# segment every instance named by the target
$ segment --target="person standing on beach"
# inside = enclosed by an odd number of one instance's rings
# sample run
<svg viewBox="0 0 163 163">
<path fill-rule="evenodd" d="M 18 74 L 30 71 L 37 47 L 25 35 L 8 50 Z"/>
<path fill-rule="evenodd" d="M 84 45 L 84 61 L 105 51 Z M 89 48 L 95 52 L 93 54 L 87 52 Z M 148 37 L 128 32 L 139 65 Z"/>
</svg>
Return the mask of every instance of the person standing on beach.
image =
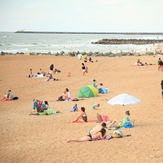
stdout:
<svg viewBox="0 0 163 163">
<path fill-rule="evenodd" d="M 159 58 L 158 63 L 158 72 L 161 68 L 162 70 L 163 63 L 161 59 L 162 58 Z"/>
<path fill-rule="evenodd" d="M 163 79 L 161 82 L 162 94 L 162 100 L 163 98 Z"/>
<path fill-rule="evenodd" d="M 86 74 L 86 68 L 83 62 L 82 64 L 83 76 L 87 75 Z"/>
</svg>

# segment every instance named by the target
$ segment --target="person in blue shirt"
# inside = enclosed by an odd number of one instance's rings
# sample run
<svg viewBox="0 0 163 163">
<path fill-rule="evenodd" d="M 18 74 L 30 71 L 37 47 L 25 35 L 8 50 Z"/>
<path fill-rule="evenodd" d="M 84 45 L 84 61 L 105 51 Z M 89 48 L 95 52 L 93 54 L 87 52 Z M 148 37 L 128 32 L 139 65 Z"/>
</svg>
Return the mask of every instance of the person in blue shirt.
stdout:
<svg viewBox="0 0 163 163">
<path fill-rule="evenodd" d="M 95 87 L 97 87 L 95 78 L 93 81 L 93 85 L 92 83 L 93 87 L 97 88 Z"/>
<path fill-rule="evenodd" d="M 100 104 L 95 104 L 97 105 L 93 105 L 92 108 L 97 110 L 97 107 L 100 107 Z"/>
<path fill-rule="evenodd" d="M 74 108 L 69 111 L 72 112 L 78 111 L 78 108 L 76 103 L 73 107 Z"/>
</svg>

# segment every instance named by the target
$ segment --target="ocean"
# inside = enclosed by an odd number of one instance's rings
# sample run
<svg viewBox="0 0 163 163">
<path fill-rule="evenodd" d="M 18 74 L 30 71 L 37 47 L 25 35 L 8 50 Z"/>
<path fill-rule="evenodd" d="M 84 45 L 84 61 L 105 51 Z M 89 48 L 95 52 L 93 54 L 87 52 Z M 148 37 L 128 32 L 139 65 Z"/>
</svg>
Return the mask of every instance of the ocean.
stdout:
<svg viewBox="0 0 163 163">
<path fill-rule="evenodd" d="M 85 52 L 110 52 L 117 53 L 122 51 L 124 52 L 137 51 L 135 52 L 145 51 L 146 49 L 150 50 L 154 50 L 154 48 L 151 44 L 145 45 L 135 45 L 129 44 L 125 45 L 109 45 L 91 44 L 91 42 L 94 42 L 103 39 L 157 39 L 163 39 L 163 35 L 135 35 L 113 34 L 40 34 L 24 33 L 2 32 L 0 32 L 0 52 L 6 52 L 16 54 L 14 53 L 21 52 L 28 52 L 47 53 L 49 52 L 54 53 L 63 51 L 66 52 L 74 51 Z"/>
</svg>

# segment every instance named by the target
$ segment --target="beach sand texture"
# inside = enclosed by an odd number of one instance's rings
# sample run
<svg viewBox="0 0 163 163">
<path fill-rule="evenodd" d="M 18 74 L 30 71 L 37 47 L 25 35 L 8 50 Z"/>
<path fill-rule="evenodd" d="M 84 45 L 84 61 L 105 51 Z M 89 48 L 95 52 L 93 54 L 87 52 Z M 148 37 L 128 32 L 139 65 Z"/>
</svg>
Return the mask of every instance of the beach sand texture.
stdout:
<svg viewBox="0 0 163 163">
<path fill-rule="evenodd" d="M 137 61 L 138 57 L 117 57 L 113 58 L 105 57 L 94 57 L 91 59 L 100 61 L 93 63 L 86 63 L 89 72 L 84 78 L 82 75 L 81 64 L 82 62 L 75 57 L 35 56 L 19 56 L 21 55 L 11 56 L 0 56 L 0 77 L 3 81 L 0 81 L 0 97 L 6 94 L 9 89 L 13 90 L 14 95 L 19 97 L 18 101 L 4 102 L 0 102 L 0 163 L 29 163 L 33 162 L 52 163 L 73 163 L 80 162 L 93 163 L 100 162 L 105 163 L 109 162 L 144 163 L 148 162 L 159 163 L 163 162 L 163 139 L 162 135 L 163 131 L 163 100 L 161 96 L 161 82 L 163 75 L 163 71 L 157 71 L 157 63 L 159 56 L 145 56 L 139 57 L 142 62 L 155 63 L 156 65 L 148 66 L 130 66 Z M 81 123 L 83 124 L 66 123 L 73 120 L 81 113 L 79 112 L 71 113 L 70 110 L 76 102 L 78 107 L 85 106 L 89 121 L 96 119 L 96 114 L 108 115 L 110 120 L 117 119 L 122 120 L 124 116 L 124 111 L 122 106 L 118 105 L 110 105 L 105 101 L 100 99 L 109 99 L 123 93 L 126 93 L 138 98 L 141 102 L 134 105 L 126 105 L 124 110 L 129 110 L 131 115 L 129 119 L 135 119 L 135 126 L 130 129 L 122 129 L 123 135 L 130 134 L 132 136 L 108 140 L 77 143 L 67 143 L 67 139 L 75 137 L 79 138 L 88 134 L 89 130 L 98 123 Z M 54 99 L 62 94 L 65 88 L 69 88 L 72 98 L 77 97 L 80 88 L 84 85 L 92 84 L 93 79 L 96 79 L 98 85 L 101 81 L 105 87 L 109 87 L 109 93 L 93 98 L 85 98 L 77 102 L 71 101 L 67 102 L 49 102 Z M 32 111 L 33 101 L 34 97 L 41 100 L 47 100 L 52 109 L 61 111 L 62 113 L 45 116 L 40 116 L 28 115 Z M 55 67 L 62 72 L 53 76 L 62 80 L 60 81 L 53 81 L 45 82 L 43 78 L 28 78 L 29 70 L 31 67 L 35 75 L 41 67 L 46 73 L 53 62 Z M 90 107 L 99 102 L 101 105 L 96 111 Z M 72 77 L 67 77 L 68 72 L 71 72 Z M 113 131 L 106 131 L 109 133 Z"/>
</svg>

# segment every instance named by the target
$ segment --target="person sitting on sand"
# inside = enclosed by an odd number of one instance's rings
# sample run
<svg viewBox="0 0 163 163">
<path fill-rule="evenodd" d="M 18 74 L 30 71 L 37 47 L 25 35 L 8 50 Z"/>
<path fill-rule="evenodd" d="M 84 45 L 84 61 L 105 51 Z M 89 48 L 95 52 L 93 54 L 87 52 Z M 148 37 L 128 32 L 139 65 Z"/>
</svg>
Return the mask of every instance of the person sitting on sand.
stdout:
<svg viewBox="0 0 163 163">
<path fill-rule="evenodd" d="M 104 139 L 106 136 L 106 131 L 103 127 L 101 130 L 94 134 L 90 136 L 90 135 L 85 136 L 81 138 L 76 138 L 68 139 L 67 142 L 79 142 L 90 141 L 95 140 L 99 139 L 97 140 Z"/>
<path fill-rule="evenodd" d="M 9 91 L 8 89 L 8 94 L 4 96 L 1 100 L 2 101 L 14 100 L 13 99 L 13 94 L 10 89 Z"/>
<path fill-rule="evenodd" d="M 49 79 L 48 80 L 54 79 L 53 78 L 52 74 L 49 74 Z"/>
<path fill-rule="evenodd" d="M 74 112 L 79 110 L 78 109 L 77 104 L 76 103 L 73 107 L 72 111 Z"/>
<path fill-rule="evenodd" d="M 35 75 L 32 74 L 32 69 L 30 69 L 30 73 L 28 77 L 31 78 Z"/>
<path fill-rule="evenodd" d="M 66 91 L 64 91 L 63 95 L 58 97 L 58 100 L 56 101 L 63 101 L 68 100 L 68 96 Z"/>
<path fill-rule="evenodd" d="M 44 104 L 47 110 L 50 109 L 48 102 L 49 101 L 44 101 Z"/>
<path fill-rule="evenodd" d="M 97 107 L 100 107 L 100 104 L 95 104 L 97 105 L 93 105 L 92 108 L 96 110 L 97 110 Z"/>
<path fill-rule="evenodd" d="M 93 63 L 91 56 L 89 59 L 90 60 L 88 61 Z"/>
<path fill-rule="evenodd" d="M 70 93 L 68 88 L 65 89 L 67 90 L 65 90 L 67 94 L 68 98 L 69 101 L 71 98 Z"/>
<path fill-rule="evenodd" d="M 87 122 L 87 116 L 85 110 L 85 108 L 83 107 L 81 107 L 81 114 L 72 122 L 75 122 L 79 120 L 81 120 L 85 122 Z"/>
<path fill-rule="evenodd" d="M 100 83 L 100 86 L 98 88 L 98 92 L 104 94 L 104 91 L 105 89 L 102 83 Z"/>
<path fill-rule="evenodd" d="M 112 126 L 117 127 L 123 127 L 125 122 L 127 121 L 131 121 L 129 119 L 130 114 L 129 111 L 126 111 L 125 114 L 125 118 L 121 121 L 115 119 L 107 126 L 110 127 L 114 127 Z"/>
</svg>

